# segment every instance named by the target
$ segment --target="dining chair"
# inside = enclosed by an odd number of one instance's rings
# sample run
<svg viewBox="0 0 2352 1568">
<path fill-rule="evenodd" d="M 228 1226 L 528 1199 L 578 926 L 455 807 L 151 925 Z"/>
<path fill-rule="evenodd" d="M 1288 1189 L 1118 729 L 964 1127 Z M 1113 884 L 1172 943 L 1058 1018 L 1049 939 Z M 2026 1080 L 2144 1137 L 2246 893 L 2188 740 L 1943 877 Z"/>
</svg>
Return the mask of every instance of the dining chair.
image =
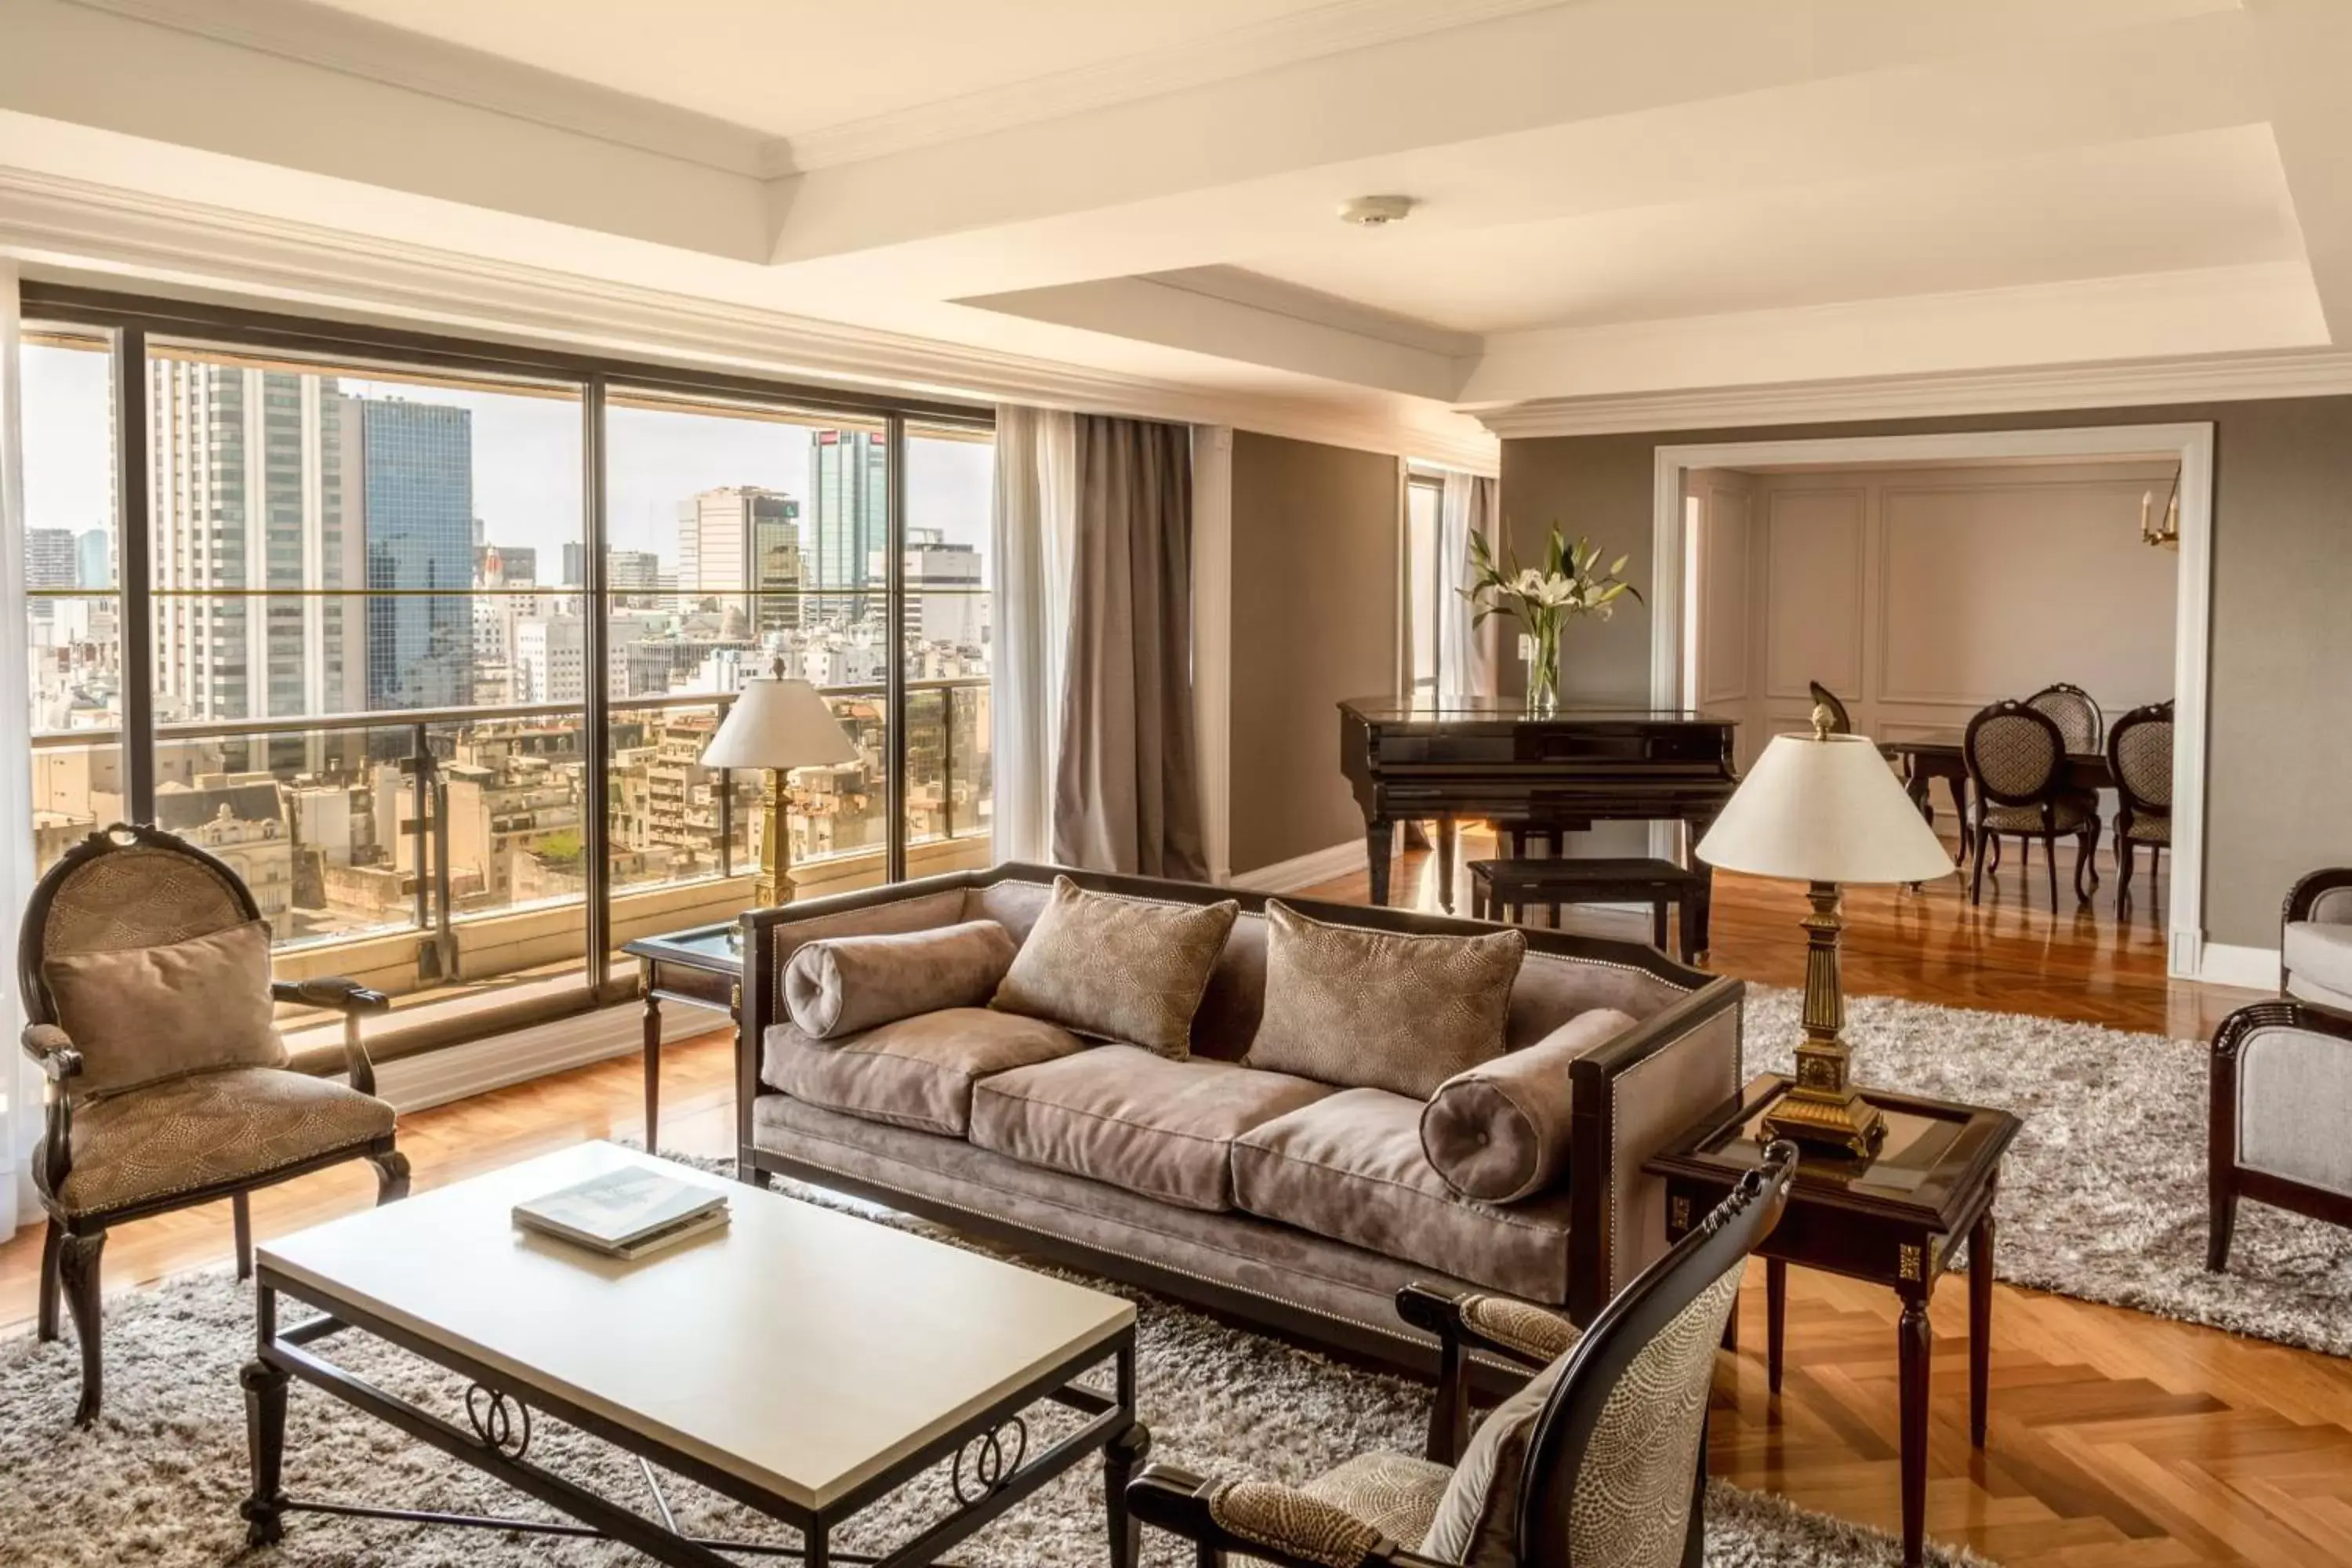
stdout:
<svg viewBox="0 0 2352 1568">
<path fill-rule="evenodd" d="M 1809 690 L 1811 701 L 1816 709 L 1826 708 L 1831 715 L 1830 732 L 1833 734 L 1853 734 L 1853 731 L 1851 716 L 1845 705 L 1833 692 L 1818 681 L 1809 681 Z"/>
<path fill-rule="evenodd" d="M 1987 860 L 1995 858 L 2000 836 L 2015 837 L 2021 842 L 2021 868 L 2030 888 L 2030 846 L 2037 838 L 2046 846 L 2049 892 L 2053 914 L 2057 908 L 2056 854 L 2060 837 L 2074 837 L 2079 843 L 2075 883 L 2078 899 L 2088 901 L 2084 880 L 2101 826 L 2095 802 L 2065 788 L 2067 745 L 2057 723 L 2044 711 L 2011 699 L 1979 710 L 1969 721 L 1963 739 L 1963 758 L 1969 777 L 1975 855 L 1970 883 L 1971 904 L 1979 902 Z"/>
<path fill-rule="evenodd" d="M 225 861 L 155 826 L 117 825 L 88 836 L 41 879 L 22 919 L 19 988 L 28 1020 L 21 1045 L 45 1076 L 45 1126 L 32 1158 L 34 1186 L 47 1218 L 37 1305 L 37 1338 L 58 1339 L 61 1296 L 79 1339 L 82 1382 L 76 1425 L 95 1420 L 102 1395 L 100 1261 L 111 1226 L 226 1198 L 231 1203 L 238 1278 L 251 1275 L 250 1191 L 351 1159 L 373 1164 L 381 1203 L 406 1194 L 409 1163 L 396 1149 L 394 1108 L 378 1097 L 358 1019 L 387 1009 L 389 999 L 348 979 L 270 980 L 268 931 L 250 890 Z M 346 1016 L 341 1056 L 294 1071 L 271 1018 L 278 1002 L 338 1009 Z"/>
<path fill-rule="evenodd" d="M 2171 842 L 2170 811 L 2173 762 L 2173 702 L 2168 700 L 2134 709 L 2118 719 L 2107 733 L 2106 752 L 2118 799 L 2114 837 L 2119 873 L 2116 906 L 2119 916 L 2127 908 L 2137 846 L 2146 845 L 2150 851 L 2150 879 L 2160 875 L 2163 854 Z"/>
<path fill-rule="evenodd" d="M 1190 1541 L 1202 1565 L 1244 1558 L 1296 1568 L 1679 1568 L 1704 1556 L 1706 1417 L 1717 1352 L 1748 1256 L 1778 1225 L 1799 1158 L 1795 1145 L 1777 1142 L 1720 1205 L 1611 1301 L 1582 1333 L 1552 1310 L 1510 1298 L 1412 1284 L 1398 1293 L 1399 1315 L 1440 1341 L 1441 1373 L 1424 1453 L 1362 1452 L 1301 1487 L 1246 1475 L 1205 1478 L 1154 1464 L 1127 1487 L 1130 1517 Z M 1475 1355 L 1536 1374 L 1467 1434 L 1469 1363 Z"/>
<path fill-rule="evenodd" d="M 2103 738 L 2103 718 L 2098 705 L 2083 688 L 2070 683 L 2060 682 L 2048 685 L 2026 699 L 2026 704 L 2050 717 L 2059 729 L 2067 752 L 2095 752 L 2100 750 Z"/>
</svg>

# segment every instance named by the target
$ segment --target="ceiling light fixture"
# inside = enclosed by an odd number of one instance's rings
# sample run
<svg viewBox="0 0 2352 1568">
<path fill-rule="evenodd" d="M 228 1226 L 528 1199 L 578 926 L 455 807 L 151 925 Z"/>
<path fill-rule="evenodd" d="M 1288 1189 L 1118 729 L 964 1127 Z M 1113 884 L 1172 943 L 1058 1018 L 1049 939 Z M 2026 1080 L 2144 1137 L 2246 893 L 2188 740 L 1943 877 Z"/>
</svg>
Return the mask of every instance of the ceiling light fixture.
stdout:
<svg viewBox="0 0 2352 1568">
<path fill-rule="evenodd" d="M 1361 226 L 1381 226 L 1402 220 L 1417 204 L 1413 197 L 1391 195 L 1358 197 L 1344 203 L 1339 210 L 1339 216 L 1344 222 Z"/>
</svg>

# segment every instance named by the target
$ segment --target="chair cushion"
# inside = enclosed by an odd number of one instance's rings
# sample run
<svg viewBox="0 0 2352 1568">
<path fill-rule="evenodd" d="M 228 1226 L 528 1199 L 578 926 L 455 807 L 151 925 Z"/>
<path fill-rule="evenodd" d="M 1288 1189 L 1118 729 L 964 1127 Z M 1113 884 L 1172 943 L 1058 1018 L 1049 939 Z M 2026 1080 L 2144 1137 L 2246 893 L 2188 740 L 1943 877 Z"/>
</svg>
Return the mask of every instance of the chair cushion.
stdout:
<svg viewBox="0 0 2352 1568">
<path fill-rule="evenodd" d="M 1502 1055 L 1513 985 L 1526 952 L 1526 938 L 1515 929 L 1475 936 L 1402 934 L 1317 921 L 1275 900 L 1266 908 L 1269 942 L 1263 1016 L 1244 1063 L 1254 1068 L 1294 1074 L 1344 1087 L 1379 1089 L 1421 1100 L 1457 1073 Z"/>
<path fill-rule="evenodd" d="M 827 938 L 795 950 L 782 973 L 783 999 L 794 1023 L 811 1038 L 834 1038 L 939 1009 L 984 1006 L 1007 971 L 1016 950 L 1009 934 L 997 922 L 979 920 L 926 931 Z"/>
<path fill-rule="evenodd" d="M 1353 1457 L 1299 1489 L 1308 1495 L 1342 1509 L 1393 1541 L 1409 1547 L 1416 1546 L 1428 1531 L 1453 1473 L 1447 1467 L 1426 1459 L 1393 1452 L 1371 1451 Z"/>
<path fill-rule="evenodd" d="M 2171 818 L 2168 816 L 2133 816 L 2123 824 L 2124 835 L 2130 842 L 2165 846 L 2171 844 Z"/>
<path fill-rule="evenodd" d="M 988 1075 L 1073 1055 L 1086 1047 L 1068 1031 L 1041 1020 L 967 1005 L 921 1014 L 832 1040 L 814 1038 L 795 1023 L 772 1026 L 765 1037 L 761 1077 L 767 1084 L 808 1103 L 868 1120 L 962 1138 L 970 1127 L 973 1083 Z"/>
<path fill-rule="evenodd" d="M 280 1068 L 287 1061 L 287 1047 L 275 1026 L 270 985 L 270 936 L 267 923 L 257 920 L 170 944 L 77 953 L 47 959 L 42 971 L 63 1027 L 83 1057 L 83 1071 L 70 1085 L 77 1100 L 121 1091 L 193 1072 L 232 1068 Z"/>
<path fill-rule="evenodd" d="M 247 1181 L 339 1151 L 354 1151 L 394 1133 L 395 1119 L 391 1104 L 331 1080 L 271 1068 L 237 1068 L 196 1074 L 106 1097 L 76 1109 L 72 1119 L 71 1167 L 56 1197 L 74 1215 L 100 1214 L 224 1183 Z"/>
<path fill-rule="evenodd" d="M 2290 978 L 2289 990 L 2294 995 L 2340 1008 L 2352 1005 L 2352 926 L 2315 921 L 2295 921 L 2284 927 L 2281 955 Z"/>
<path fill-rule="evenodd" d="M 1541 1303 L 1558 1305 L 1567 1300 L 1569 1202 L 1565 1192 L 1550 1193 L 1505 1208 L 1456 1196 L 1429 1162 L 1420 1138 L 1422 1102 L 1379 1089 L 1358 1089 L 1333 1094 L 1235 1137 L 1232 1152 L 1234 1201 L 1246 1212 Z"/>
<path fill-rule="evenodd" d="M 1235 901 L 1197 905 L 1085 891 L 1066 877 L 1056 877 L 1051 899 L 1022 944 L 990 1005 L 999 1009 L 1045 1019 L 1079 1033 L 1140 1047 L 1179 1060 L 1187 1055 L 1192 1022 L 1239 910 Z"/>
<path fill-rule="evenodd" d="M 1629 1016 L 1605 1007 L 1580 1015 L 1537 1044 L 1511 1051 L 1445 1080 L 1429 1099 L 1419 1121 L 1423 1152 L 1448 1186 L 1461 1196 L 1497 1203 L 1514 1202 L 1559 1184 L 1567 1168 L 1571 1124 L 1571 1066 L 1577 1058 L 1635 1025 Z"/>
<path fill-rule="evenodd" d="M 1418 1549 L 1423 1553 L 1471 1568 L 1517 1568 L 1513 1542 L 1524 1467 L 1533 1422 L 1566 1369 L 1568 1355 L 1563 1353 L 1492 1411 L 1478 1426 L 1440 1498 Z"/>
<path fill-rule="evenodd" d="M 1134 1046 L 1105 1046 L 1037 1066 L 1021 1068 L 983 1079 L 974 1087 L 969 1135 L 972 1143 L 1025 1163 L 1100 1181 L 1183 1206 L 1214 1212 L 1230 1210 L 1235 1199 L 1228 1150 L 1236 1136 L 1332 1092 L 1322 1084 L 1221 1062 L 1170 1059 Z"/>
<path fill-rule="evenodd" d="M 2005 805 L 1988 803 L 1983 813 L 1983 822 L 1986 826 L 2000 832 L 2042 834 L 2047 826 L 2039 805 Z M 2063 834 L 2076 832 L 2088 819 L 2090 813 L 2078 797 L 2061 796 L 2055 803 L 2052 818 L 2056 831 Z"/>
</svg>

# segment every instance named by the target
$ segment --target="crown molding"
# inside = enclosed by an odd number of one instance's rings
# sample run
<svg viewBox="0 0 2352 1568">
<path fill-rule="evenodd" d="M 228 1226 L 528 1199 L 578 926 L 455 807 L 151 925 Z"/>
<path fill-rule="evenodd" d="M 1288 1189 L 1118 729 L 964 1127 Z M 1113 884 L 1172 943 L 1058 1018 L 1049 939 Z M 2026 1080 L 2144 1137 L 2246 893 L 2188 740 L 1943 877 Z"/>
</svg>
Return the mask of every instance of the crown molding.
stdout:
<svg viewBox="0 0 2352 1568">
<path fill-rule="evenodd" d="M 31 171 L 0 168 L 0 254 L 66 273 L 136 279 L 161 291 L 273 304 L 357 320 L 436 328 L 500 342 L 586 347 L 627 357 L 714 367 L 785 380 L 981 404 L 1011 403 L 1240 428 L 1494 472 L 1498 447 L 1470 422 L 1434 404 L 1424 421 L 1314 401 L 1259 395 L 1076 367 L 996 351 L 572 275 L 194 204 Z"/>
<path fill-rule="evenodd" d="M 769 174 L 782 175 L 858 162 L 1211 84 L 1312 59 L 1561 5 L 1564 0 L 1336 0 L 1312 9 L 1245 25 L 1180 45 L 1050 73 L 897 111 L 809 131 L 774 142 Z"/>
<path fill-rule="evenodd" d="M 1899 418 L 2352 395 L 2352 352 L 2310 350 L 2087 365 L 1864 378 L 1543 400 L 1475 413 L 1498 437 L 1512 438 L 1829 423 Z"/>
<path fill-rule="evenodd" d="M 66 3 L 650 153 L 756 178 L 773 162 L 771 138 L 755 130 L 619 91 L 303 0 L 65 0 Z"/>
</svg>

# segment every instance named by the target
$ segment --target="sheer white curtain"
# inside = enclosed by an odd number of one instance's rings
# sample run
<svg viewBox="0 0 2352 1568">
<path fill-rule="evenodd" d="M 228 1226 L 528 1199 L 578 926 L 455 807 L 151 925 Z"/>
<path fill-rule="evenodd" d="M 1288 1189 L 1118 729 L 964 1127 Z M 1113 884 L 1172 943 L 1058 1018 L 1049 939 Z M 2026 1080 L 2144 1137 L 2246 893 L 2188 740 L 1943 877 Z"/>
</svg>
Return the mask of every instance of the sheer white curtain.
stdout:
<svg viewBox="0 0 2352 1568">
<path fill-rule="evenodd" d="M 14 262 L 0 257 L 0 702 L 14 704 L 11 721 L 0 723 L 0 908 L 6 910 L 5 951 L 13 954 L 16 927 L 34 884 L 31 831 L 30 747 L 28 743 L 26 563 L 18 279 Z M 39 1131 L 40 1084 L 16 1042 L 25 1022 L 13 962 L 0 966 L 0 1236 L 40 1217 L 31 1181 L 31 1154 Z"/>
<path fill-rule="evenodd" d="M 1491 553 L 1501 554 L 1497 480 L 1490 477 L 1449 470 L 1444 474 L 1440 506 L 1437 624 L 1440 671 L 1447 695 L 1492 696 L 1499 692 L 1499 619 L 1493 617 L 1474 629 L 1475 610 L 1462 591 L 1469 585 L 1470 541 L 1474 535 L 1485 537 Z"/>
<path fill-rule="evenodd" d="M 999 860 L 1047 861 L 1052 857 L 1053 807 L 1062 697 L 1065 686 L 1075 536 L 1076 459 L 1075 417 L 1068 413 L 1007 405 L 997 410 L 995 463 L 992 712 L 993 851 Z"/>
</svg>

